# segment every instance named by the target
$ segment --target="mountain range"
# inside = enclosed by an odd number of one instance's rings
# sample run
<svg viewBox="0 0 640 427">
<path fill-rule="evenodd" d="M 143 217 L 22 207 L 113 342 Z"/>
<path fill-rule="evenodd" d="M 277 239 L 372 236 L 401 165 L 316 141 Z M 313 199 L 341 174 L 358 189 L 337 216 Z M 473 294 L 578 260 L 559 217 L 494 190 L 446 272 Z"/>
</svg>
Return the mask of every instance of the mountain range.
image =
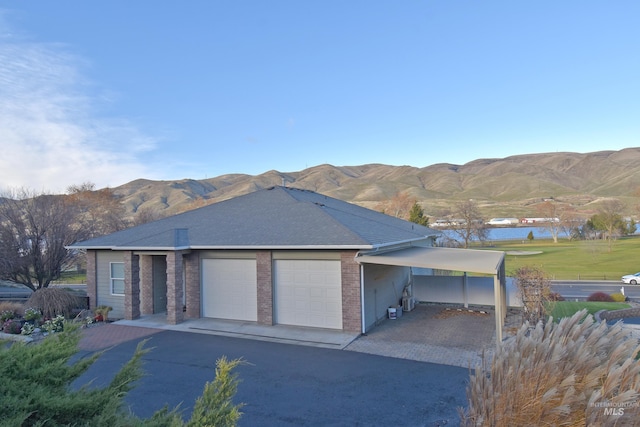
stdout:
<svg viewBox="0 0 640 427">
<path fill-rule="evenodd" d="M 572 205 L 580 212 L 588 216 L 596 211 L 599 202 L 608 198 L 615 198 L 624 202 L 630 214 L 636 214 L 640 192 L 640 147 L 620 150 L 585 153 L 561 152 L 519 155 L 496 159 L 478 159 L 462 165 L 441 163 L 423 167 L 368 164 L 357 166 L 337 166 L 323 164 L 295 172 L 281 172 L 272 170 L 259 175 L 231 174 L 201 180 L 187 179 L 172 181 L 158 181 L 139 179 L 112 189 L 132 215 L 149 210 L 165 216 L 276 185 L 283 185 L 310 190 L 373 209 L 401 192 L 420 203 L 426 214 L 431 217 L 445 216 L 456 201 L 474 199 L 485 216 L 535 216 L 535 205 L 549 198 Z"/>
</svg>

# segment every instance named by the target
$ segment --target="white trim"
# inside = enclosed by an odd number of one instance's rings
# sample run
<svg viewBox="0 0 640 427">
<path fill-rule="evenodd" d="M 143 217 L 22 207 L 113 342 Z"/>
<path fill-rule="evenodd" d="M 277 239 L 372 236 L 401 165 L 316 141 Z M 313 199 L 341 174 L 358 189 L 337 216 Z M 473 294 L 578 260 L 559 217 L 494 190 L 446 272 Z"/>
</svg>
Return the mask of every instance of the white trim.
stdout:
<svg viewBox="0 0 640 427">
<path fill-rule="evenodd" d="M 124 275 L 125 267 L 125 262 L 109 262 L 109 291 L 111 295 L 116 296 L 125 296 L 125 273 Z M 122 264 L 123 274 L 122 278 L 117 277 L 113 277 L 113 264 Z M 122 280 L 123 285 L 123 289 L 122 293 L 114 293 L 114 280 Z"/>
</svg>

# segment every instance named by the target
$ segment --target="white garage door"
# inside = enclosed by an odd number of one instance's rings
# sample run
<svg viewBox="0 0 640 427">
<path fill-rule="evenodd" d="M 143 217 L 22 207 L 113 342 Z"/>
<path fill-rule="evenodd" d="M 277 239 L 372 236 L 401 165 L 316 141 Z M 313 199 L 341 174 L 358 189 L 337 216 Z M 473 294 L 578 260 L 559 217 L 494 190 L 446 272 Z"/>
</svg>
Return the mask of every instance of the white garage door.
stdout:
<svg viewBox="0 0 640 427">
<path fill-rule="evenodd" d="M 203 259 L 202 264 L 202 273 L 203 287 L 202 291 L 203 317 L 238 320 L 257 321 L 257 276 L 255 259 Z"/>
<path fill-rule="evenodd" d="M 276 323 L 292 325 L 338 329 L 342 329 L 342 302 L 340 261 L 328 260 L 275 260 L 274 265 L 275 297 L 275 311 Z"/>
</svg>

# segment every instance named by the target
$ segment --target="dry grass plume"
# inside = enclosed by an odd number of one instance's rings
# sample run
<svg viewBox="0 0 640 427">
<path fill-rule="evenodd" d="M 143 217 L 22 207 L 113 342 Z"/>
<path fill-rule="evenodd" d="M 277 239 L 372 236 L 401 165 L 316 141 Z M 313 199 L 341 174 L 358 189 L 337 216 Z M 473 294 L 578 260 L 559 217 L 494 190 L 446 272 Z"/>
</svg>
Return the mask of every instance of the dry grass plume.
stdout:
<svg viewBox="0 0 640 427">
<path fill-rule="evenodd" d="M 526 322 L 514 336 L 500 345 L 489 367 L 478 367 L 471 376 L 467 390 L 468 408 L 460 411 L 463 426 L 629 426 L 640 425 L 640 363 L 636 358 L 640 349 L 637 339 L 631 338 L 621 325 L 608 326 L 605 322 L 598 324 L 584 310 L 557 323 L 550 321 L 544 325 L 540 323 L 532 330 Z M 624 408 L 622 416 L 617 409 L 616 416 L 605 408 Z"/>
</svg>

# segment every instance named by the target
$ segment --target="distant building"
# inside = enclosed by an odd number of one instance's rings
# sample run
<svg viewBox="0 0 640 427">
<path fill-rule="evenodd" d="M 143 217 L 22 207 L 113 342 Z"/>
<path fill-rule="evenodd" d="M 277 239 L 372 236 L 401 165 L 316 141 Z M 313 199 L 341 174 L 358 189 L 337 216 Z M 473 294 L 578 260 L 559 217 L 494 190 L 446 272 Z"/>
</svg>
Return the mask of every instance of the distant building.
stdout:
<svg viewBox="0 0 640 427">
<path fill-rule="evenodd" d="M 558 223 L 560 222 L 559 218 L 521 218 L 519 223 L 526 224 L 547 223 Z"/>
<path fill-rule="evenodd" d="M 492 218 L 491 220 L 487 222 L 488 225 L 505 226 L 513 225 L 517 225 L 521 221 L 517 218 Z"/>
</svg>

